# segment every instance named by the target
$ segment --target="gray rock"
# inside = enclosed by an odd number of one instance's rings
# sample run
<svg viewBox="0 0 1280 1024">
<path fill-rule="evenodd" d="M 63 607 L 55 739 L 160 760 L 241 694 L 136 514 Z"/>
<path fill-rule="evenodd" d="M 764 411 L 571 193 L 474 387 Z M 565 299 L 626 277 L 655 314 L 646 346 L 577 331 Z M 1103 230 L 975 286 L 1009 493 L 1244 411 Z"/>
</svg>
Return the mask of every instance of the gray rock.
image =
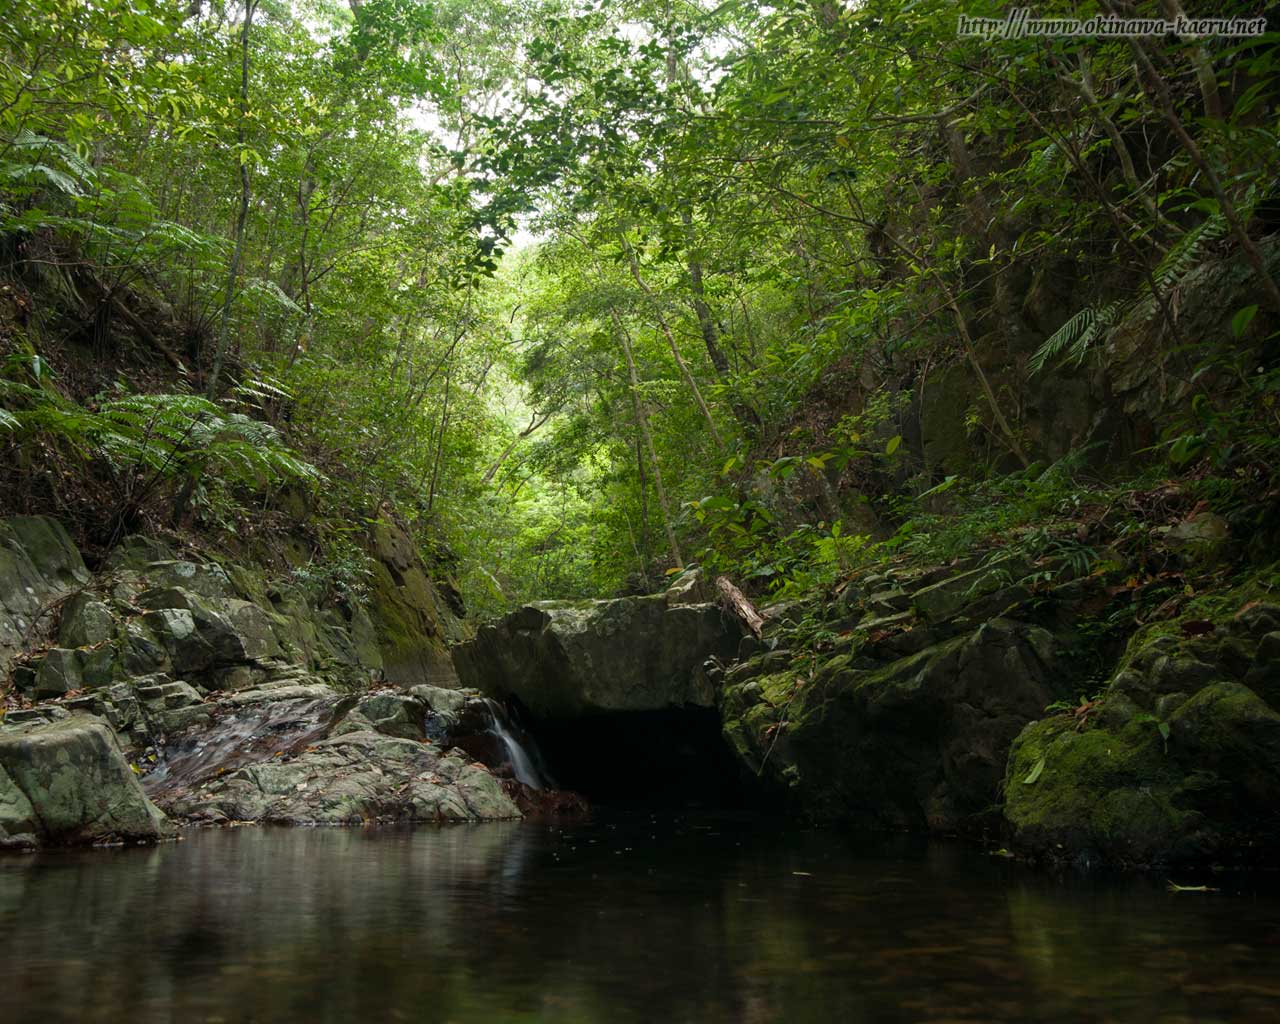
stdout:
<svg viewBox="0 0 1280 1024">
<path fill-rule="evenodd" d="M 426 685 L 419 685 L 409 689 L 408 693 L 423 701 L 429 710 L 441 715 L 457 717 L 461 712 L 468 697 L 467 691 L 448 689 Z"/>
<path fill-rule="evenodd" d="M 359 824 L 401 822 L 518 819 L 522 814 L 493 775 L 458 752 L 447 752 L 427 743 L 361 730 L 319 741 L 295 757 L 256 763 L 212 780 L 176 799 L 171 812 L 195 821 L 259 821 L 292 824 Z"/>
<path fill-rule="evenodd" d="M 0 677 L 6 675 L 25 643 L 41 635 L 41 629 L 51 624 L 49 614 L 60 600 L 89 581 L 89 575 L 79 554 L 63 527 L 56 520 L 35 516 L 15 516 L 0 520 Z"/>
<path fill-rule="evenodd" d="M 79 689 L 82 684 L 79 653 L 75 651 L 63 648 L 55 648 L 48 651 L 40 662 L 36 672 L 34 692 L 37 699 L 44 699 L 60 696 L 71 690 Z"/>
<path fill-rule="evenodd" d="M 78 652 L 82 685 L 88 688 L 95 688 L 110 685 L 116 678 L 116 651 L 110 646 L 105 645 L 94 648 L 79 648 Z"/>
<path fill-rule="evenodd" d="M 669 606 L 662 595 L 587 602 L 546 602 L 521 608 L 498 622 L 482 626 L 474 640 L 454 648 L 455 663 L 462 684 L 499 697 L 514 695 L 537 717 L 571 717 L 598 711 L 640 711 L 685 706 L 713 707 L 715 694 L 701 667 L 708 657 L 732 658 L 742 634 L 741 627 L 713 605 Z"/>
<path fill-rule="evenodd" d="M 170 661 L 165 649 L 150 628 L 141 621 L 126 622 L 120 658 L 123 670 L 127 675 L 134 676 L 144 675 L 169 668 Z"/>
<path fill-rule="evenodd" d="M 392 692 L 383 692 L 365 696 L 358 701 L 353 713 L 358 715 L 378 732 L 391 736 L 421 741 L 425 734 L 425 709 L 422 703 L 414 697 Z"/>
<path fill-rule="evenodd" d="M 0 838 L 36 845 L 69 845 L 112 841 L 152 842 L 172 835 L 171 825 L 145 795 L 135 775 L 121 753 L 114 734 L 102 721 L 80 714 L 65 721 L 0 732 Z"/>
<path fill-rule="evenodd" d="M 68 600 L 62 609 L 58 638 L 60 646 L 74 648 L 96 645 L 112 638 L 115 632 L 115 620 L 108 606 L 87 592 L 81 592 Z"/>
<path fill-rule="evenodd" d="M 232 598 L 236 593 L 227 572 L 218 564 L 175 560 L 150 562 L 141 570 L 155 588 L 177 588 L 207 598 Z"/>
</svg>

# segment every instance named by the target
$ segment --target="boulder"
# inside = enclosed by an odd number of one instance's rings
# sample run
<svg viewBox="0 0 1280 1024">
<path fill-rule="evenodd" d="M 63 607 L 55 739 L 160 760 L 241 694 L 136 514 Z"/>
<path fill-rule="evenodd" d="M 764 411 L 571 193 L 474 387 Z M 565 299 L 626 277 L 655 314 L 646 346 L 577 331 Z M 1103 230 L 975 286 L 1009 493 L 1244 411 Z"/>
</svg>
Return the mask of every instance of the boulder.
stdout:
<svg viewBox="0 0 1280 1024">
<path fill-rule="evenodd" d="M 409 739 L 421 740 L 425 734 L 425 708 L 422 702 L 414 697 L 392 692 L 383 692 L 367 695 L 358 701 L 352 714 L 361 716 L 376 731 L 386 735 Z"/>
<path fill-rule="evenodd" d="M 166 648 L 174 671 L 181 673 L 199 673 L 228 666 L 262 661 L 280 656 L 282 652 L 266 612 L 252 602 L 233 598 L 208 597 L 181 587 L 169 586 L 145 591 L 137 597 L 137 603 L 149 610 L 142 621 Z"/>
<path fill-rule="evenodd" d="M 733 656 L 743 633 L 739 625 L 713 604 L 669 605 L 664 594 L 584 602 L 545 602 L 529 605 L 479 629 L 476 638 L 453 649 L 460 683 L 499 698 L 514 696 L 537 718 L 570 718 L 597 712 L 657 710 L 684 706 L 713 707 L 716 694 L 702 667 L 713 655 L 727 661 Z"/>
<path fill-rule="evenodd" d="M 862 651 L 832 656 L 813 673 L 802 661 L 726 688 L 722 709 L 725 736 L 741 758 L 758 774 L 783 791 L 810 817 L 824 820 L 853 819 L 885 826 L 975 832 L 993 823 L 1009 745 L 1027 723 L 1040 715 L 1053 696 L 1052 681 L 1063 661 L 1051 634 L 1033 625 L 997 617 L 968 634 L 943 640 L 898 658 L 890 639 Z"/>
<path fill-rule="evenodd" d="M 59 644 L 64 647 L 75 648 L 96 645 L 111 639 L 115 636 L 115 620 L 108 606 L 88 592 L 80 592 L 67 601 L 62 610 L 58 634 Z"/>
<path fill-rule="evenodd" d="M 81 557 L 64 528 L 56 520 L 39 516 L 13 516 L 0 521 L 0 678 L 7 674 L 15 659 L 29 641 L 38 636 L 40 627 L 51 625 L 51 613 L 59 601 L 87 583 L 90 577 Z"/>
<path fill-rule="evenodd" d="M 36 670 L 34 692 L 37 699 L 42 699 L 61 696 L 69 691 L 79 689 L 82 684 L 80 658 L 76 651 L 63 648 L 55 648 L 48 651 L 39 662 Z"/>
<path fill-rule="evenodd" d="M 0 732 L 0 845 L 36 846 L 118 842 L 153 842 L 170 836 L 173 830 L 161 812 L 147 799 L 133 770 L 122 755 L 113 732 L 102 722 L 89 716 L 77 715 L 52 723 L 8 728 Z"/>
<path fill-rule="evenodd" d="M 1096 715 L 1064 714 L 1028 725 L 1011 748 L 1005 786 L 1005 814 L 1013 847 L 1032 858 L 1149 867 L 1207 860 L 1249 862 L 1264 857 L 1280 838 L 1280 721 L 1274 689 L 1266 684 L 1280 676 L 1280 645 L 1269 641 L 1270 605 L 1253 605 L 1250 613 L 1219 624 L 1205 637 L 1190 631 L 1140 633 L 1096 706 Z"/>
</svg>

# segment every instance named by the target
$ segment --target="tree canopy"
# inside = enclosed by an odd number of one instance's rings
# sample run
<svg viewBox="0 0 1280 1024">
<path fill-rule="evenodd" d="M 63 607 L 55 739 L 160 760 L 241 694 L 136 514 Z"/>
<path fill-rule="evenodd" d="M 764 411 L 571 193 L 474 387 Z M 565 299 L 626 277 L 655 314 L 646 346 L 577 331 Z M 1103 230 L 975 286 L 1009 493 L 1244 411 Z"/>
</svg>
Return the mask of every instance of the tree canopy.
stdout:
<svg viewBox="0 0 1280 1024">
<path fill-rule="evenodd" d="M 1064 438 L 1046 408 L 1080 382 L 1115 378 L 1107 338 L 1139 321 L 1191 418 L 1164 415 L 1144 450 L 1159 464 L 1274 475 L 1276 366 L 1252 342 L 1280 311 L 1277 263 L 1265 237 L 1277 227 L 1277 36 L 983 38 L 958 32 L 956 5 L 938 0 L 711 2 L 700 0 L 349 0 L 192 0 L 14 0 L 0 32 L 0 251 L 10 304 L 0 344 L 0 438 L 20 476 L 38 463 L 61 471 L 22 485 L 22 498 L 72 509 L 108 542 L 139 521 L 235 525 L 304 491 L 304 518 L 334 552 L 387 508 L 426 524 L 481 612 L 524 599 L 646 589 L 689 562 L 730 570 L 759 591 L 778 593 L 835 577 L 868 546 L 915 544 L 937 503 L 1004 473 L 1036 480 L 1046 464 L 1089 449 L 1097 431 Z M 1198 266 L 1225 255 L 1244 267 L 1244 295 L 1210 329 L 1180 306 Z M 1039 15 L 1173 16 L 1178 0 L 1068 4 L 1037 4 Z M 1006 5 L 980 0 L 962 13 L 1002 19 Z M 921 409 L 957 406 L 941 433 Z M 1226 1 L 1196 15 L 1249 13 Z"/>
</svg>

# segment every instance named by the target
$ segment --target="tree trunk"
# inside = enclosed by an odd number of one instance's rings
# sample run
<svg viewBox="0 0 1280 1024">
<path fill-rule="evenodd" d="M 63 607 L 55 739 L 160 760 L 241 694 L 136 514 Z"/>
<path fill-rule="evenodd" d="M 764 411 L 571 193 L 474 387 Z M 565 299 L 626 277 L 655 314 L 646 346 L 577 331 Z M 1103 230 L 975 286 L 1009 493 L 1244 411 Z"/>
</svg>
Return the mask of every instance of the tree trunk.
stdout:
<svg viewBox="0 0 1280 1024">
<path fill-rule="evenodd" d="M 658 298 L 643 279 L 635 252 L 623 232 L 619 232 L 619 238 L 629 266 L 632 276 L 653 305 L 660 329 L 668 344 L 674 359 L 706 422 L 717 448 L 723 451 L 724 445 L 713 418 L 699 388 L 680 351 L 672 330 L 661 310 Z"/>
<path fill-rule="evenodd" d="M 670 552 L 677 567 L 683 568 L 684 563 L 672 525 L 672 518 L 650 429 L 644 402 L 640 398 L 638 376 L 628 333 L 616 311 L 611 311 L 627 367 L 633 403 L 638 424 L 649 458 Z"/>
<path fill-rule="evenodd" d="M 216 397 L 219 380 L 229 343 L 229 321 L 243 254 L 245 227 L 250 199 L 250 182 L 245 150 L 250 63 L 249 54 L 249 43 L 252 20 L 258 0 L 248 0 L 241 36 L 241 83 L 239 101 L 239 122 L 237 131 L 240 191 L 240 199 L 235 231 L 233 252 L 228 271 L 221 313 L 215 357 L 207 388 L 207 394 L 210 399 Z"/>
</svg>

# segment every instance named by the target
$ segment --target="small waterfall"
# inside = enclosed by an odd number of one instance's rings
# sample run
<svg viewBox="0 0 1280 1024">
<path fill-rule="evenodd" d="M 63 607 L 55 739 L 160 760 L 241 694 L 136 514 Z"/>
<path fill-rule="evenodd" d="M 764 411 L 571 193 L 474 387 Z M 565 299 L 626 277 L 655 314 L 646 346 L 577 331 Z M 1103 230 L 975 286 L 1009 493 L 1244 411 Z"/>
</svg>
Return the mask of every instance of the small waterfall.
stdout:
<svg viewBox="0 0 1280 1024">
<path fill-rule="evenodd" d="M 490 722 L 486 730 L 501 743 L 517 781 L 536 790 L 553 789 L 554 784 L 542 761 L 541 756 L 531 738 L 512 722 L 505 708 L 500 702 L 485 697 L 484 703 L 489 712 Z"/>
</svg>

